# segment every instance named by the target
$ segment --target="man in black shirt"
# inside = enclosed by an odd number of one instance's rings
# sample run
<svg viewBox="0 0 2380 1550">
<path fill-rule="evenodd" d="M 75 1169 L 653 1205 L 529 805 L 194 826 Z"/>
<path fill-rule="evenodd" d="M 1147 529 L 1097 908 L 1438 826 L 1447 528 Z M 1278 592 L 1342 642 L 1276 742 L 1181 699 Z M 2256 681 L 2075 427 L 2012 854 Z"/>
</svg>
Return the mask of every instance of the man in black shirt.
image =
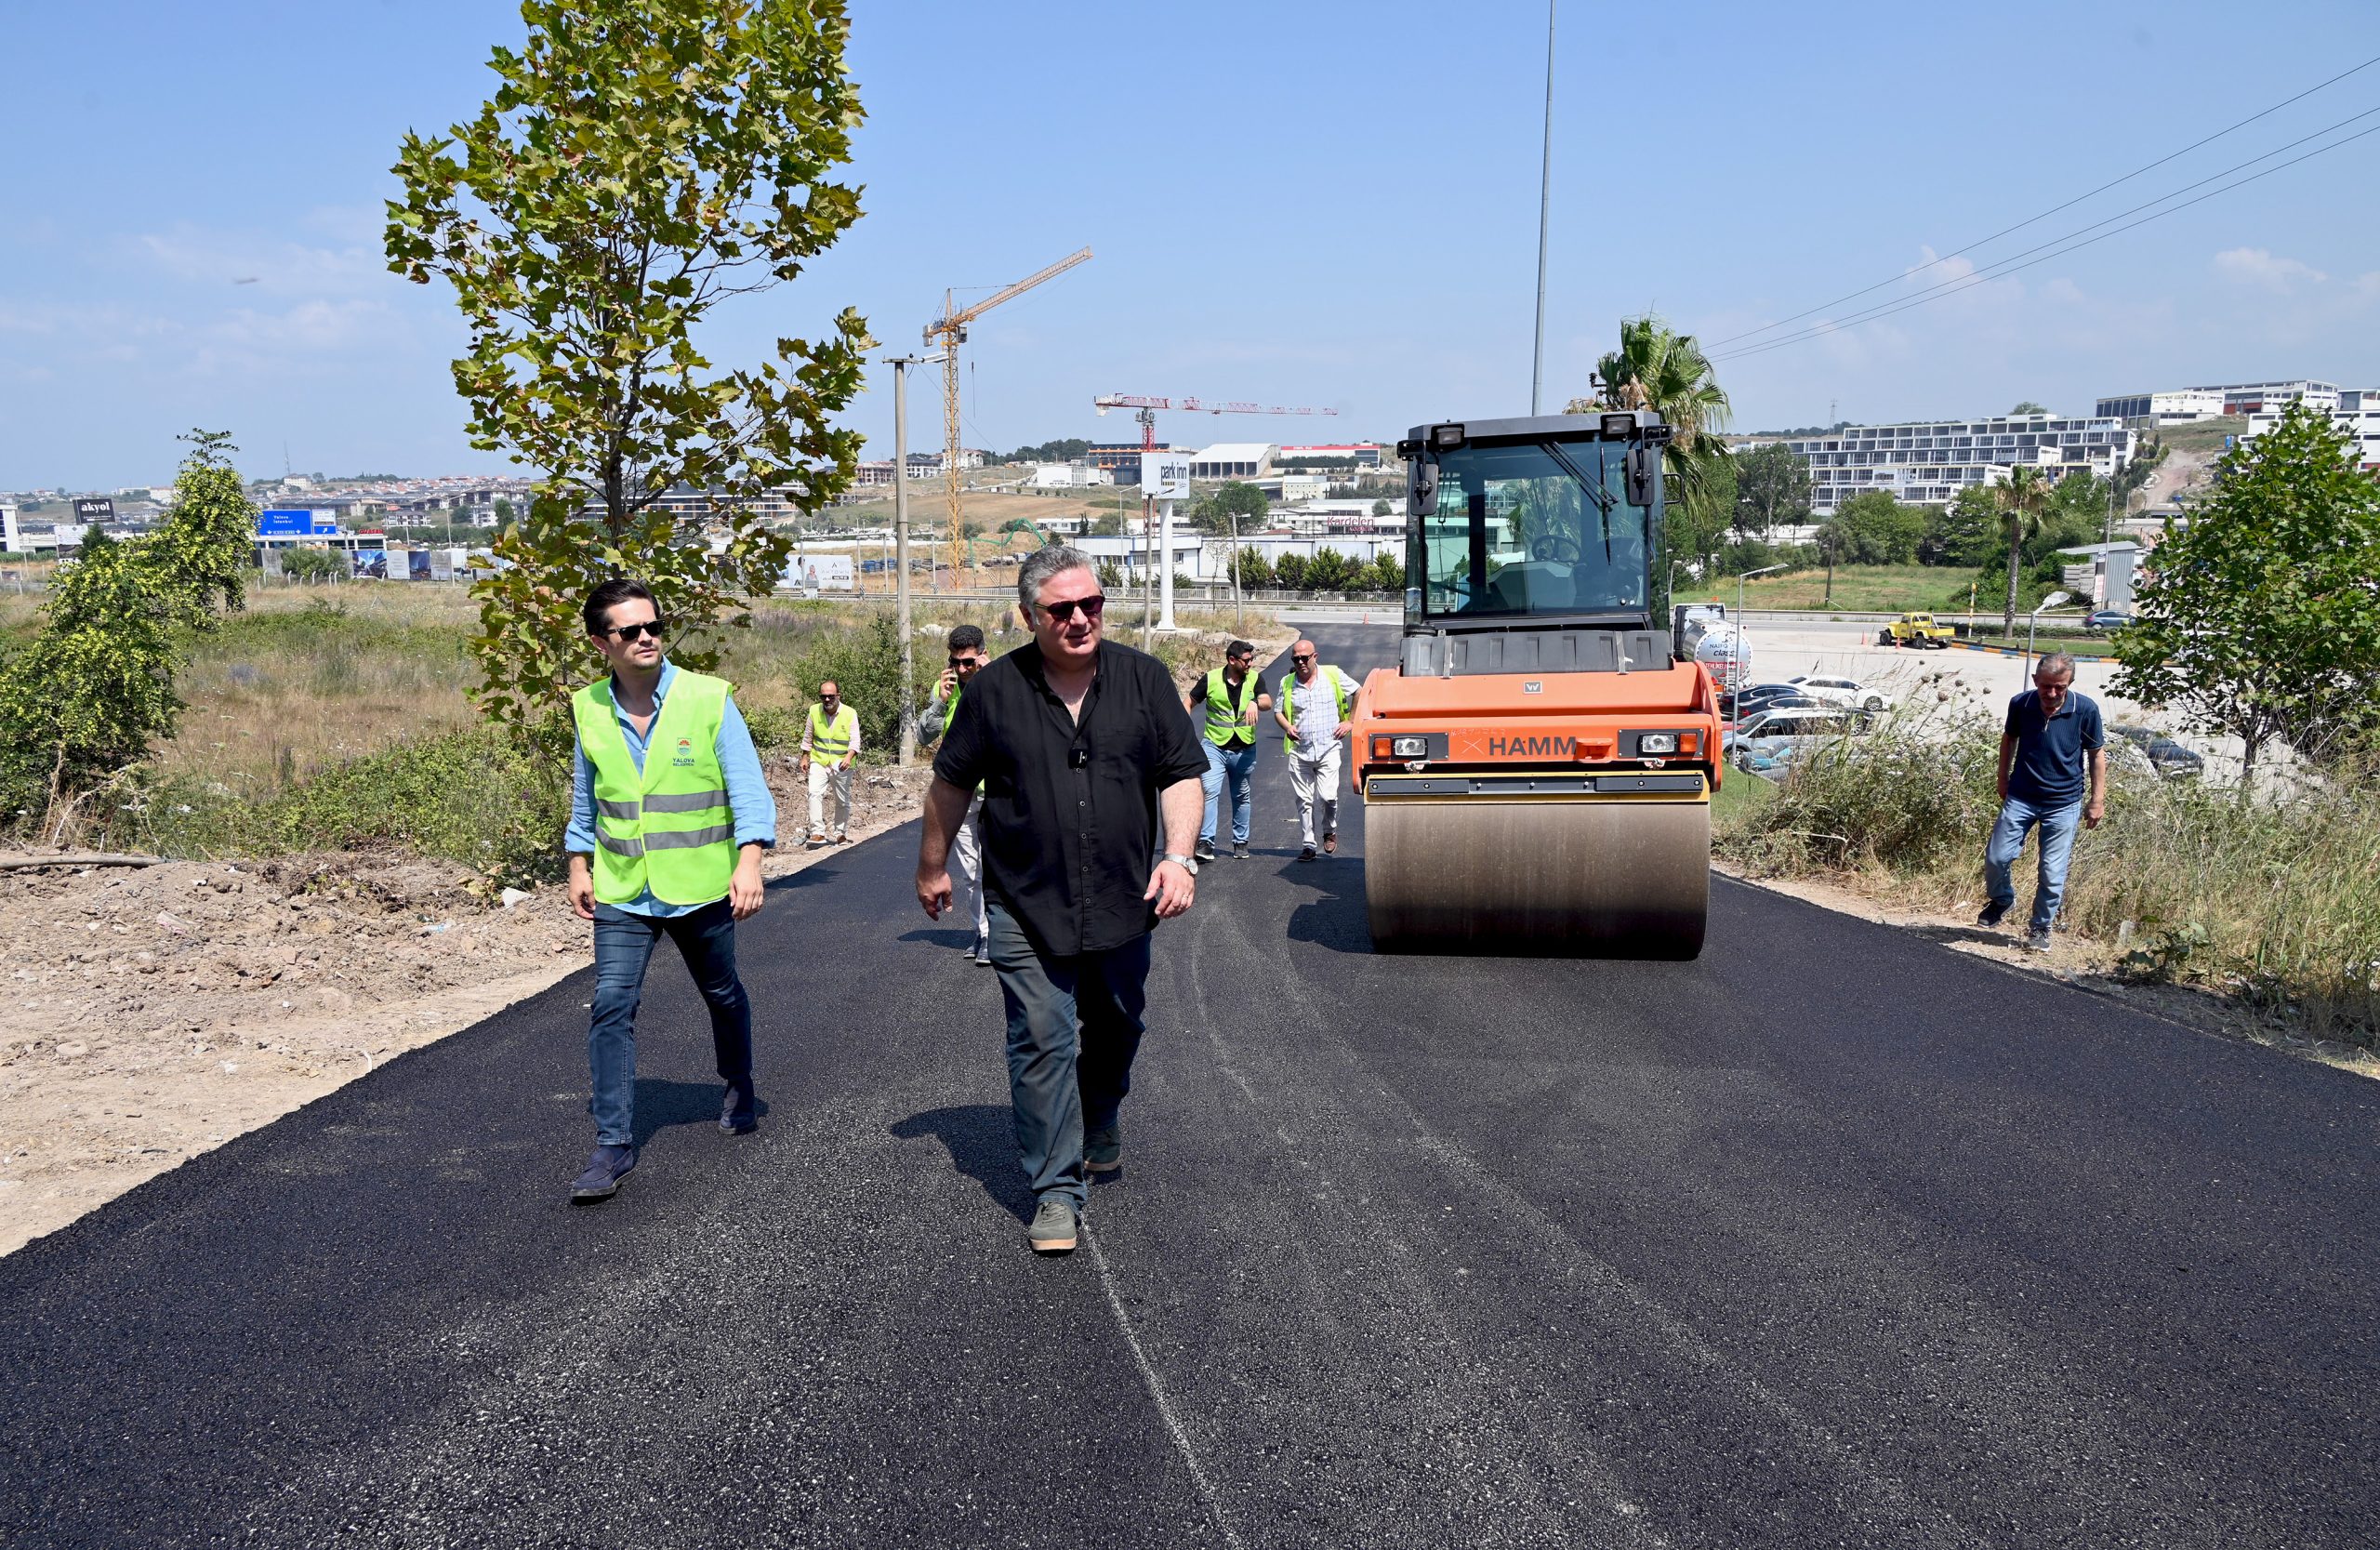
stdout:
<svg viewBox="0 0 2380 1550">
<path fill-rule="evenodd" d="M 1206 761 L 1166 669 L 1152 656 L 1102 638 L 1104 600 L 1089 556 L 1054 545 L 1033 553 L 1020 569 L 1018 591 L 1035 640 L 976 673 L 943 741 L 926 801 L 916 889 L 922 907 L 936 920 L 952 899 L 947 854 L 974 787 L 984 785 L 980 822 L 992 960 L 1002 983 L 1016 1145 L 1039 1204 L 1027 1238 L 1037 1252 L 1064 1252 L 1076 1247 L 1089 1175 L 1120 1168 L 1119 1109 L 1143 1030 L 1152 925 L 1191 907 L 1197 865 L 1191 853 L 1202 809 Z M 1164 854 L 1153 868 L 1162 809 Z"/>
</svg>

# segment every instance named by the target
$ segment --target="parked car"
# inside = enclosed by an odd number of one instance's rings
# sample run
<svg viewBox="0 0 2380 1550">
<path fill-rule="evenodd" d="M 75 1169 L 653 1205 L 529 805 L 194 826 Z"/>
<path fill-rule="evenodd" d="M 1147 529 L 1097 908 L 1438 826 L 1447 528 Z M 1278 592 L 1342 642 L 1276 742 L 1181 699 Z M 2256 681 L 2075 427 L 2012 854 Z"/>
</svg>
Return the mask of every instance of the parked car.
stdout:
<svg viewBox="0 0 2380 1550">
<path fill-rule="evenodd" d="M 1769 708 L 1772 702 L 1789 698 L 1808 698 L 1790 684 L 1765 683 L 1737 691 L 1724 691 L 1720 696 L 1720 709 L 1723 718 L 1740 721 L 1760 709 Z"/>
<path fill-rule="evenodd" d="M 2131 616 L 2113 609 L 2100 609 L 2088 614 L 2082 622 L 2085 629 L 2092 630 L 2113 630 L 2126 627 L 2132 622 Z"/>
<path fill-rule="evenodd" d="M 1868 714 L 1836 706 L 1763 710 L 1723 735 L 1723 755 L 1740 767 L 1750 767 L 1747 762 L 1756 755 L 1773 756 L 1778 748 L 1864 734 L 1873 722 Z"/>
<path fill-rule="evenodd" d="M 1835 704 L 1878 712 L 1887 708 L 1892 701 L 1880 691 L 1861 685 L 1858 681 L 1848 678 L 1803 675 L 1787 681 L 1795 692 Z"/>
<path fill-rule="evenodd" d="M 2194 778 L 2203 775 L 2203 758 L 2168 735 L 2151 729 L 2123 724 L 2109 724 L 2106 730 L 2114 741 L 2109 744 L 2111 762 L 2127 762 L 2136 760 L 2157 775 L 2167 779 Z"/>
</svg>

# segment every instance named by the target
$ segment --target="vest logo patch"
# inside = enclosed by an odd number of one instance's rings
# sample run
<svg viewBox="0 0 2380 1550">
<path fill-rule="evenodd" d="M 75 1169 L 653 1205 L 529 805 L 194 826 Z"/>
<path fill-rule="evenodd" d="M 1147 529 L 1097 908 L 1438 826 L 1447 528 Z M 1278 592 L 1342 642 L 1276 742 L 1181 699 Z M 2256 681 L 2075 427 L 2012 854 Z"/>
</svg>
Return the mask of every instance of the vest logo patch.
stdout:
<svg viewBox="0 0 2380 1550">
<path fill-rule="evenodd" d="M 696 762 L 693 755 L 693 747 L 690 738 L 681 737 L 677 742 L 675 752 L 671 762 L 674 767 L 692 767 Z"/>
</svg>

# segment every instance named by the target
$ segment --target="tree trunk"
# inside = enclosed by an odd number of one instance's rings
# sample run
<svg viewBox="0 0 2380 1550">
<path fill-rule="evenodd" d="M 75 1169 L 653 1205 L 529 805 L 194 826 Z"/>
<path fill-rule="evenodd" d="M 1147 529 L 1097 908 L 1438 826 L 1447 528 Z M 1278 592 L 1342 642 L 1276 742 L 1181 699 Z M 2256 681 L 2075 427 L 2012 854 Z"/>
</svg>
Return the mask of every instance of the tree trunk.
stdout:
<svg viewBox="0 0 2380 1550">
<path fill-rule="evenodd" d="M 2003 638 L 2013 638 L 2014 618 L 2017 608 L 2019 576 L 2021 562 L 2021 516 L 2012 513 L 2008 532 L 2010 550 Z"/>
</svg>

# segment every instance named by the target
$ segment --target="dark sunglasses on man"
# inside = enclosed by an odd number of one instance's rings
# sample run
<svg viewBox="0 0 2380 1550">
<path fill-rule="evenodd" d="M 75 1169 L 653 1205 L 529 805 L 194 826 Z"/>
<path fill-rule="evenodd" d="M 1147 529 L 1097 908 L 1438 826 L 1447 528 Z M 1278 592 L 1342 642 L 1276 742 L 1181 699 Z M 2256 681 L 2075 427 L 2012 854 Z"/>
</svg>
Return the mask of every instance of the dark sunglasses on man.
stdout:
<svg viewBox="0 0 2380 1550">
<path fill-rule="evenodd" d="M 1293 655 L 1291 659 L 1294 665 L 1304 665 L 1313 663 L 1316 658 L 1311 655 Z"/>
<path fill-rule="evenodd" d="M 1102 617 L 1105 600 L 1103 594 L 1095 594 L 1079 600 L 1070 600 L 1038 604 L 1049 614 L 1053 621 L 1062 625 L 1070 622 L 1078 608 L 1087 620 L 1097 620 Z"/>
<path fill-rule="evenodd" d="M 624 643 L 632 643 L 642 637 L 648 636 L 656 642 L 663 639 L 666 628 L 662 620 L 656 619 L 650 622 L 634 623 L 607 629 L 604 633 L 610 636 L 615 636 Z"/>
</svg>

